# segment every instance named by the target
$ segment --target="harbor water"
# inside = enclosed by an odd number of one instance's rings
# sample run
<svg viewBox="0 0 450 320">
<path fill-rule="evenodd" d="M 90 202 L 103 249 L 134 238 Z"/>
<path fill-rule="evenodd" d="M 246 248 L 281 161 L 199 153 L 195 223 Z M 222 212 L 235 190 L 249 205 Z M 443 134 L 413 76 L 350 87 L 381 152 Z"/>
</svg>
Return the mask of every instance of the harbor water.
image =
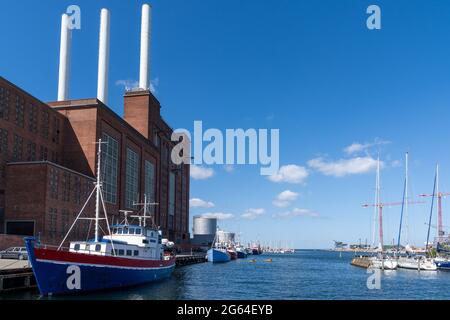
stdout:
<svg viewBox="0 0 450 320">
<path fill-rule="evenodd" d="M 385 271 L 381 273 L 381 289 L 368 289 L 367 284 L 368 278 L 373 274 L 362 268 L 349 265 L 354 253 L 344 253 L 316 250 L 300 250 L 293 254 L 270 254 L 255 256 L 222 264 L 203 263 L 177 268 L 172 278 L 166 281 L 126 289 L 75 296 L 44 298 L 39 297 L 38 290 L 5 294 L 0 295 L 0 299 L 127 299 L 137 300 L 148 299 L 154 300 L 159 299 L 202 299 L 237 299 L 317 299 L 321 300 L 338 299 L 450 299 L 450 272 L 440 271 L 434 272 L 407 270 Z M 264 261 L 272 258 L 272 262 Z M 256 262 L 250 261 L 256 258 Z"/>
</svg>

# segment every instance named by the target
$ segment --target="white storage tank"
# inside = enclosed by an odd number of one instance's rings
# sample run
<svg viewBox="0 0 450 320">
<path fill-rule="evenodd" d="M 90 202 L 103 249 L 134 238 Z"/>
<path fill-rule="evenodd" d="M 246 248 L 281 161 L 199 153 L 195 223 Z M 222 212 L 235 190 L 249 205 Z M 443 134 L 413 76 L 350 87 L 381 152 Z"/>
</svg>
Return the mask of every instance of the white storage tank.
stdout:
<svg viewBox="0 0 450 320">
<path fill-rule="evenodd" d="M 215 218 L 198 216 L 194 216 L 193 219 L 193 235 L 215 235 L 217 226 L 217 219 Z"/>
</svg>

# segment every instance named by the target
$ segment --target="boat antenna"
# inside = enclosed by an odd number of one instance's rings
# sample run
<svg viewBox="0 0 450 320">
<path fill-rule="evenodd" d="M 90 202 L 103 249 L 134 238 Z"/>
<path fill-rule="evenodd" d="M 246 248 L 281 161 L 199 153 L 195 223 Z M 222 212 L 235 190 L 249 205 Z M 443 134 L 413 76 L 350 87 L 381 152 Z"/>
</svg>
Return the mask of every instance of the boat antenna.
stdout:
<svg viewBox="0 0 450 320">
<path fill-rule="evenodd" d="M 430 232 L 431 223 L 433 210 L 434 205 L 434 201 L 436 193 L 437 179 L 438 169 L 438 165 L 437 165 L 434 179 L 434 183 L 432 197 L 431 207 L 430 211 L 428 227 L 427 236 L 426 247 L 426 251 L 427 257 L 429 256 L 428 247 Z"/>
</svg>

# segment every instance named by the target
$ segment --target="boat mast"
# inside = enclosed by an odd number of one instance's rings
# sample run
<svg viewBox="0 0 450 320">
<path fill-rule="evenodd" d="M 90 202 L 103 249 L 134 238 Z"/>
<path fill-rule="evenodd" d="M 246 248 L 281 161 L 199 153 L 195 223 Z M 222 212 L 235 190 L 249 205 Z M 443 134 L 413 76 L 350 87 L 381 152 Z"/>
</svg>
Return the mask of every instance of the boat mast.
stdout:
<svg viewBox="0 0 450 320">
<path fill-rule="evenodd" d="M 442 194 L 440 193 L 439 186 L 439 164 L 437 164 L 436 171 L 436 192 L 438 203 L 438 213 L 437 218 L 438 234 L 438 238 L 442 236 L 443 235 L 442 216 Z"/>
<path fill-rule="evenodd" d="M 100 207 L 100 203 L 101 181 L 101 149 L 102 141 L 100 138 L 98 144 L 99 145 L 98 149 L 97 158 L 97 169 L 96 190 L 96 195 L 95 216 L 95 242 L 99 242 L 99 229 Z"/>
<path fill-rule="evenodd" d="M 407 216 L 408 200 L 408 153 L 406 153 L 405 158 L 405 175 L 404 186 L 402 204 L 400 219 L 399 230 L 398 235 L 397 250 L 400 251 L 402 226 L 403 216 L 405 212 L 406 228 L 406 242 L 408 245 L 408 220 Z"/>
<path fill-rule="evenodd" d="M 378 200 L 379 194 L 378 190 L 379 188 L 379 157 L 378 155 L 377 166 L 376 180 L 375 193 L 375 203 L 373 216 L 372 229 L 372 248 L 375 248 L 375 244 L 376 226 L 376 222 L 378 210 L 377 206 L 379 202 L 379 198 Z"/>
<path fill-rule="evenodd" d="M 431 206 L 429 218 L 428 229 L 427 233 L 426 250 L 427 256 L 429 255 L 428 248 L 430 232 L 432 216 L 434 204 L 434 201 L 436 194 L 438 174 L 438 166 L 437 164 L 436 171 L 434 181 Z"/>
<path fill-rule="evenodd" d="M 379 237 L 381 253 L 383 250 L 383 221 L 382 212 L 383 208 L 380 197 L 381 182 L 380 181 L 380 160 L 378 156 L 377 163 L 377 199 L 376 208 L 378 208 L 379 212 L 378 211 L 379 219 Z"/>
</svg>

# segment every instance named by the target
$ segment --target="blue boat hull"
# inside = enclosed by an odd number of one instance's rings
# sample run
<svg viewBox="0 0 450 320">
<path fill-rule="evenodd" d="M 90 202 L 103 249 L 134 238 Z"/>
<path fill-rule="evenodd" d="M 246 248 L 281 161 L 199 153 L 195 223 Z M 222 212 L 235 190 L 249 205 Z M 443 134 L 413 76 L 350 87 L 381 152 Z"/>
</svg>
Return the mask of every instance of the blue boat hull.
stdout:
<svg viewBox="0 0 450 320">
<path fill-rule="evenodd" d="M 450 261 L 436 261 L 435 263 L 438 269 L 445 270 L 450 270 Z"/>
<path fill-rule="evenodd" d="M 159 268 L 141 268 L 123 267 L 100 265 L 89 265 L 81 263 L 56 261 L 44 261 L 36 259 L 34 249 L 34 242 L 27 239 L 26 244 L 30 262 L 33 270 L 40 293 L 45 296 L 50 295 L 59 295 L 81 293 L 132 286 L 160 280 L 170 277 L 173 271 L 175 265 Z"/>
<path fill-rule="evenodd" d="M 243 259 L 247 258 L 247 254 L 246 253 L 241 251 L 237 251 L 237 255 L 238 259 Z"/>
<path fill-rule="evenodd" d="M 229 262 L 231 259 L 230 255 L 225 251 L 223 251 L 216 249 L 209 249 L 207 252 L 207 258 L 208 262 L 218 263 Z"/>
</svg>

